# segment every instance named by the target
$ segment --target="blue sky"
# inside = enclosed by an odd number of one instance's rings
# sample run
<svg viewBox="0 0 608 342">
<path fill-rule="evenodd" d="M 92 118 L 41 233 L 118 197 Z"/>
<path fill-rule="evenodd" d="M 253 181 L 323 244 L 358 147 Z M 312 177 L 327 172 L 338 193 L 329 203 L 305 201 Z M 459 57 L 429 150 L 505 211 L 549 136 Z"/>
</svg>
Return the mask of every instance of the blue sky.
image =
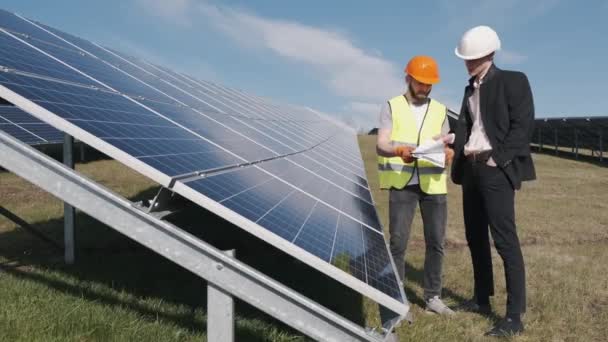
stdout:
<svg viewBox="0 0 608 342">
<path fill-rule="evenodd" d="M 504 49 L 497 54 L 497 65 L 502 68 L 519 70 L 528 74 L 533 90 L 537 117 L 607 115 L 608 99 L 606 80 L 608 73 L 608 0 L 571 1 L 563 0 L 501 0 L 373 1 L 253 1 L 151 0 L 60 1 L 2 0 L 1 7 L 68 32 L 192 75 L 283 102 L 308 106 L 330 114 L 356 126 L 370 128 L 375 124 L 381 103 L 403 91 L 403 67 L 414 54 L 428 54 L 439 61 L 442 82 L 433 89 L 432 96 L 458 111 L 467 77 L 463 62 L 454 55 L 453 50 L 463 32 L 474 25 L 491 25 L 499 34 Z"/>
</svg>

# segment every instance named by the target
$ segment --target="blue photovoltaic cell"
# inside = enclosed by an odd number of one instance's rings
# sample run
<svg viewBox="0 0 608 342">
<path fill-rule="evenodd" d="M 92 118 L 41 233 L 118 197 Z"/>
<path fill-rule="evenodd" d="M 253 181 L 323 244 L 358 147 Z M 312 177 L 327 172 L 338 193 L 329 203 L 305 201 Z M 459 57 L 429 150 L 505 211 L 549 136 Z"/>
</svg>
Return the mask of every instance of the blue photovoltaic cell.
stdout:
<svg viewBox="0 0 608 342">
<path fill-rule="evenodd" d="M 367 263 L 365 259 L 366 244 L 364 242 L 364 236 L 362 226 L 358 223 L 351 220 L 341 220 L 338 224 L 335 239 L 332 248 L 331 262 L 339 268 L 350 273 L 363 281 L 367 282 Z"/>
<path fill-rule="evenodd" d="M 337 159 L 333 158 L 333 154 L 329 155 L 322 153 L 320 153 L 318 147 L 313 149 L 302 153 L 302 154 L 321 163 L 327 167 L 332 169 L 341 174 L 345 177 L 354 182 L 362 186 L 367 187 L 367 180 L 363 177 L 359 175 L 354 172 L 352 166 L 346 165 Z"/>
<path fill-rule="evenodd" d="M 313 152 L 318 154 L 332 157 L 330 159 L 346 168 L 351 172 L 355 174 L 360 178 L 365 180 L 365 171 L 363 167 L 357 163 L 352 161 L 347 157 L 342 155 L 339 151 L 335 151 L 330 141 L 319 146 Z"/>
<path fill-rule="evenodd" d="M 403 298 L 375 209 L 355 136 L 313 110 L 274 102 L 237 90 L 193 78 L 95 44 L 41 24 L 37 27 L 5 11 L 0 11 L 0 27 L 14 36 L 0 32 L 0 66 L 6 68 L 0 74 L 0 84 L 71 124 L 168 176 L 227 208 L 298 248 L 288 252 L 297 257 L 316 258 L 334 266 L 403 303 Z M 41 122 L 30 116 L 21 116 L 22 140 L 32 142 L 48 133 Z M 11 112 L 2 116 L 0 107 L 0 129 L 7 130 L 17 126 L 9 121 L 18 114 Z M 90 137 L 63 123 L 67 132 L 86 142 Z M 295 253 L 301 249 L 309 254 Z"/>
<path fill-rule="evenodd" d="M 200 110 L 205 114 L 218 120 L 228 120 L 223 123 L 241 133 L 244 129 L 254 133 L 242 132 L 247 136 L 255 139 L 265 146 L 277 152 L 284 151 L 285 146 L 291 147 L 295 151 L 305 149 L 321 141 L 320 137 L 315 141 L 304 141 L 296 134 L 276 125 L 270 121 L 261 121 L 249 120 L 253 118 L 262 118 L 270 120 L 282 119 L 275 114 L 262 107 L 256 107 L 235 97 L 224 96 L 225 92 L 221 90 L 213 91 L 202 87 L 177 74 L 171 73 L 165 69 L 160 70 L 142 61 L 115 53 L 125 59 L 119 67 L 129 73 L 141 79 L 168 94 L 191 106 Z M 93 50 L 96 55 L 106 57 L 107 53 L 92 46 L 89 50 Z M 165 82 L 158 83 L 158 78 L 175 82 L 174 86 L 170 86 Z M 300 145 L 295 145 L 292 141 L 286 140 L 286 136 L 300 143 Z M 107 58 L 116 58 L 114 55 Z M 286 126 L 289 122 L 284 122 Z M 296 128 L 295 124 L 292 128 Z"/>
<path fill-rule="evenodd" d="M 317 202 L 309 196 L 299 190 L 291 192 L 277 204 L 273 210 L 265 214 L 257 223 L 266 229 L 288 241 L 293 241 L 310 214 L 310 213 Z"/>
<path fill-rule="evenodd" d="M 255 167 L 250 167 L 188 182 L 187 185 L 240 214 L 287 241 L 291 242 L 319 258 L 336 266 L 364 282 L 374 286 L 394 298 L 400 298 L 400 293 L 386 246 L 383 235 L 340 211 L 326 205 L 298 188 L 289 186 Z M 279 176 L 284 179 L 292 170 L 287 169 Z M 284 161 L 274 161 L 270 164 L 282 165 Z M 304 181 L 296 184 L 303 186 Z"/>
<path fill-rule="evenodd" d="M 298 246 L 304 249 L 329 263 L 331 255 L 333 243 L 339 218 L 338 212 L 324 205 L 318 203 L 311 212 L 306 221 L 298 233 L 293 242 Z"/>
<path fill-rule="evenodd" d="M 50 58 L 33 50 L 15 39 L 1 32 L 0 37 L 0 46 L 2 46 L 2 54 L 0 54 L 0 66 L 25 72 L 33 73 L 39 75 L 47 75 L 51 77 L 84 84 L 94 84 L 91 80 L 79 74 L 75 73 L 67 67 L 58 63 Z M 5 12 L 0 10 L 0 27 L 5 27 Z"/>
<path fill-rule="evenodd" d="M 203 111 L 209 111 L 209 107 L 201 108 L 205 104 L 188 93 L 171 85 L 92 44 L 72 36 L 53 32 L 74 43 L 95 56 L 84 54 L 75 47 L 61 40 L 55 38 L 54 44 L 62 44 L 62 49 L 51 49 L 47 52 L 110 87 L 128 95 L 143 96 L 146 105 L 151 108 L 190 128 L 192 122 L 191 117 L 195 117 L 194 121 L 198 121 L 199 114 L 188 108 L 175 106 L 178 102 Z M 207 128 L 204 132 L 197 128 L 196 132 L 211 140 L 236 153 L 240 148 L 239 156 L 244 157 L 247 161 L 269 158 L 285 151 L 284 146 L 267 138 L 264 134 L 251 130 L 247 131 L 242 127 L 237 127 L 231 132 L 227 132 L 225 127 L 218 128 L 218 123 L 204 122 L 200 126 Z M 28 33 L 37 39 L 30 39 L 30 43 L 44 50 L 48 48 L 49 44 L 45 44 L 42 39 L 51 39 L 52 35 L 38 28 Z M 100 58 L 126 71 L 128 75 L 112 66 L 102 62 L 95 57 Z M 231 120 L 221 123 L 231 128 L 239 123 Z M 249 138 L 260 145 L 250 144 L 243 146 Z"/>
<path fill-rule="evenodd" d="M 13 32 L 18 32 L 27 35 L 26 42 L 96 79 L 122 92 L 131 95 L 148 97 L 166 101 L 170 101 L 148 87 L 142 86 L 141 82 L 129 77 L 126 77 L 114 68 L 91 55 L 85 54 L 79 49 L 52 35 L 20 19 L 14 20 L 3 21 L 6 17 L 5 13 L 0 13 L 2 27 Z M 56 78 L 75 82 L 103 87 L 89 78 L 84 77 L 72 72 Z M 26 54 L 22 50 L 8 57 L 19 58 Z M 36 72 L 36 74 L 54 77 L 54 75 L 44 72 Z M 46 69 L 51 70 L 56 68 L 56 64 L 52 64 Z"/>
<path fill-rule="evenodd" d="M 374 230 L 381 230 L 379 222 L 374 206 L 370 203 L 320 178 L 314 174 L 285 159 L 279 159 L 259 164 L 261 168 L 278 177 L 293 186 L 351 217 L 367 225 Z M 224 191 L 223 196 L 227 196 L 244 189 L 236 190 L 234 184 L 242 184 L 246 185 L 261 183 L 260 179 L 270 180 L 271 175 L 265 175 L 256 169 L 244 170 L 211 177 L 206 180 L 192 182 L 192 184 L 207 184 L 206 187 L 213 187 L 213 189 L 195 188 L 203 193 L 213 192 L 212 198 L 217 201 L 224 201 L 215 195 L 219 192 Z M 221 190 L 224 186 L 229 187 L 231 191 Z M 238 181 L 239 177 L 244 177 L 248 181 Z M 254 182 L 248 179 L 255 179 Z"/>
<path fill-rule="evenodd" d="M 20 140 L 30 145 L 43 144 L 53 144 L 63 142 L 64 133 L 43 122 L 18 108 L 11 105 L 0 105 L 0 129 Z"/>
<path fill-rule="evenodd" d="M 257 136 L 250 134 L 246 139 L 215 122 L 201 120 L 201 115 L 185 107 L 181 107 L 170 104 L 171 99 L 149 88 L 148 89 L 158 95 L 154 100 L 164 100 L 166 103 L 141 100 L 151 108 L 160 112 L 173 120 L 190 128 L 197 133 L 248 161 L 265 159 L 278 154 L 250 141 L 262 140 L 263 135 Z M 140 82 L 136 81 L 120 72 L 110 68 L 90 67 L 88 62 L 79 65 L 77 59 L 72 62 L 96 76 L 102 77 L 109 85 L 122 91 L 129 93 L 132 88 L 148 88 Z M 167 170 L 172 176 L 176 172 L 182 172 L 201 171 L 206 169 L 194 169 L 190 166 L 202 164 L 191 160 L 184 164 Z M 58 57 L 63 57 L 67 54 L 86 59 L 91 57 L 83 57 L 66 48 L 57 50 Z M 158 162 L 153 160 L 154 164 L 165 163 L 167 158 L 163 152 L 151 154 L 158 156 Z M 49 34 L 42 31 L 36 35 Z M 40 47 L 44 48 L 45 44 L 39 43 Z M 86 125 L 90 127 L 92 125 L 89 121 Z M 47 57 L 40 56 L 41 60 Z M 54 76 L 50 74 L 44 76 Z M 115 76 L 110 79 L 110 75 Z M 182 155 L 182 159 L 187 158 Z"/>
<path fill-rule="evenodd" d="M 315 140 L 301 138 L 304 133 L 301 128 L 287 121 L 281 121 L 282 126 L 270 120 L 285 119 L 262 107 L 256 107 L 244 102 L 237 97 L 230 97 L 222 90 L 216 89 L 212 92 L 186 79 L 181 78 L 176 81 L 178 88 L 188 90 L 190 94 L 200 102 L 211 105 L 214 109 L 208 110 L 204 108 L 200 109 L 206 114 L 218 120 L 225 120 L 226 124 L 239 130 L 238 124 L 247 125 L 247 130 L 256 129 L 256 135 L 264 134 L 273 141 L 267 140 L 261 144 L 276 151 L 281 150 L 286 146 L 298 151 L 308 148 L 328 138 L 327 136 L 320 137 Z M 180 77 L 151 67 L 142 62 L 131 58 L 130 61 L 156 75 L 171 80 L 166 77 Z M 262 118 L 267 120 L 251 120 L 256 118 Z"/>
<path fill-rule="evenodd" d="M 327 129 L 327 122 L 320 123 L 306 120 L 310 120 L 309 115 L 313 112 L 308 112 L 308 116 L 302 117 L 289 116 L 287 112 L 282 112 L 271 106 L 260 101 L 250 102 L 246 102 L 247 95 L 200 81 L 195 82 L 185 79 L 185 84 L 201 90 L 201 93 L 205 100 L 226 111 L 229 112 L 229 108 L 226 104 L 233 103 L 237 103 L 241 109 L 238 114 L 239 116 L 243 115 L 251 117 L 261 117 L 268 119 L 248 123 L 261 131 L 267 133 L 277 140 L 295 150 L 300 150 L 309 148 L 327 140 L 329 136 L 335 132 L 335 128 Z M 285 117 L 291 117 L 294 119 L 285 121 Z"/>
<path fill-rule="evenodd" d="M 370 230 L 363 230 L 365 248 L 368 253 L 366 253 L 366 260 L 368 279 L 368 284 L 396 298 L 401 297 L 398 295 L 399 287 L 395 274 L 390 264 L 385 242 L 382 236 Z"/>
<path fill-rule="evenodd" d="M 368 188 L 350 179 L 321 163 L 309 157 L 304 152 L 287 158 L 302 166 L 319 176 L 325 179 L 343 189 L 357 196 L 370 203 L 372 202 L 371 194 Z"/>
<path fill-rule="evenodd" d="M 27 144 L 33 145 L 45 143 L 45 141 L 39 137 L 29 132 L 18 126 L 8 122 L 0 118 L 0 130 L 1 130 L 7 133 L 21 141 Z"/>
<path fill-rule="evenodd" d="M 240 163 L 238 159 L 183 129 L 119 95 L 76 86 L 11 74 L 0 74 L 0 84 L 28 98 L 77 126 L 170 176 L 178 175 L 196 170 L 210 169 Z"/>
<path fill-rule="evenodd" d="M 222 110 L 226 113 L 239 117 L 260 118 L 267 120 L 256 122 L 267 125 L 264 129 L 266 131 L 271 130 L 280 132 L 301 145 L 296 150 L 309 147 L 325 139 L 329 136 L 329 132 L 326 127 L 319 131 L 326 131 L 327 134 L 321 135 L 307 128 L 306 118 L 291 117 L 285 112 L 282 113 L 262 102 L 258 102 L 248 101 L 243 93 L 232 91 L 226 88 L 220 87 L 200 81 L 196 82 L 188 79 L 180 75 L 172 73 L 163 69 L 169 75 L 178 79 L 180 83 L 195 90 L 194 94 L 198 96 L 203 100 Z M 282 124 L 280 125 L 276 122 L 271 120 L 278 120 Z M 293 122 L 299 118 L 300 122 Z M 141 63 L 134 60 L 135 63 Z M 323 126 L 327 126 L 325 122 Z"/>
</svg>

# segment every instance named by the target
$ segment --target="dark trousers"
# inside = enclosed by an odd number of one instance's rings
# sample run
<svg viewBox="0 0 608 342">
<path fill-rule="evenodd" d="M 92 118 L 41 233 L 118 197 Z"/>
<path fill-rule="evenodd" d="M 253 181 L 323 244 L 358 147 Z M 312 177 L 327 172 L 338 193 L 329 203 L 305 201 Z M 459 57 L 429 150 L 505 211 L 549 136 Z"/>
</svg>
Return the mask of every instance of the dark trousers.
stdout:
<svg viewBox="0 0 608 342">
<path fill-rule="evenodd" d="M 491 253 L 488 232 L 488 225 L 497 251 L 503 261 L 506 279 L 507 295 L 507 314 L 520 314 L 525 312 L 526 301 L 525 274 L 524 262 L 516 229 L 515 221 L 514 202 L 515 192 L 505 173 L 498 168 L 488 166 L 484 163 L 467 161 L 464 170 L 463 185 L 463 206 L 466 237 L 471 254 L 474 274 L 474 293 L 477 298 L 485 299 L 494 294 L 494 286 Z"/>
<path fill-rule="evenodd" d="M 399 276 L 403 282 L 405 269 L 404 260 L 407 244 L 409 240 L 411 229 L 416 207 L 420 205 L 426 249 L 425 253 L 424 276 L 424 300 L 441 295 L 445 232 L 447 221 L 447 204 L 446 195 L 429 195 L 421 191 L 419 185 L 412 185 L 400 190 L 391 189 L 389 197 L 389 216 L 390 248 Z"/>
<path fill-rule="evenodd" d="M 444 251 L 444 245 L 447 221 L 447 204 L 446 195 L 429 195 L 421 191 L 419 185 L 411 185 L 399 190 L 391 189 L 389 196 L 389 214 L 390 250 L 396 265 L 397 271 L 401 281 L 404 281 L 405 265 L 404 259 L 416 207 L 420 205 L 426 249 L 424 267 L 424 278 L 423 283 L 425 300 L 441 295 L 442 283 L 442 271 Z M 384 323 L 391 318 L 391 313 L 381 307 L 381 319 Z"/>
</svg>

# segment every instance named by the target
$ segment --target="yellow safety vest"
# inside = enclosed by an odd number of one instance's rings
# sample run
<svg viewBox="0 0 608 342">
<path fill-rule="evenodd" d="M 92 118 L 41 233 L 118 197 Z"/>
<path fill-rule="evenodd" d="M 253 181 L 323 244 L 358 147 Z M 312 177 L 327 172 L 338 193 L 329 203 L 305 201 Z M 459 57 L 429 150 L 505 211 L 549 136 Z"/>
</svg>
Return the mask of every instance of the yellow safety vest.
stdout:
<svg viewBox="0 0 608 342">
<path fill-rule="evenodd" d="M 393 146 L 405 145 L 415 147 L 441 134 L 444 122 L 447 118 L 446 108 L 443 104 L 431 99 L 421 127 L 419 131 L 414 117 L 405 96 L 401 95 L 389 100 L 392 118 L 391 142 Z M 416 160 L 412 163 L 406 163 L 399 157 L 386 158 L 378 155 L 378 168 L 380 188 L 385 189 L 395 188 L 402 189 L 410 182 L 416 169 L 418 170 L 419 183 L 422 191 L 428 194 L 447 194 L 447 174 L 444 169 L 424 160 Z"/>
</svg>

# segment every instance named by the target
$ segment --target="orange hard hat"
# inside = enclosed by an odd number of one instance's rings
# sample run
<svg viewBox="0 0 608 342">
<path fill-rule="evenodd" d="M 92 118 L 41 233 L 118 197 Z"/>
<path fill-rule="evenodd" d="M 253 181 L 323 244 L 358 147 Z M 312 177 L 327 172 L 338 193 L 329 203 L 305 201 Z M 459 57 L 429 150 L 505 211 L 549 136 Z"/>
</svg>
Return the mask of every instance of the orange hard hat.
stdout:
<svg viewBox="0 0 608 342">
<path fill-rule="evenodd" d="M 422 83 L 429 84 L 434 84 L 440 81 L 439 73 L 439 69 L 437 64 L 435 60 L 431 57 L 427 56 L 414 56 L 408 63 L 405 69 L 405 73 L 406 73 L 418 81 Z"/>
</svg>

